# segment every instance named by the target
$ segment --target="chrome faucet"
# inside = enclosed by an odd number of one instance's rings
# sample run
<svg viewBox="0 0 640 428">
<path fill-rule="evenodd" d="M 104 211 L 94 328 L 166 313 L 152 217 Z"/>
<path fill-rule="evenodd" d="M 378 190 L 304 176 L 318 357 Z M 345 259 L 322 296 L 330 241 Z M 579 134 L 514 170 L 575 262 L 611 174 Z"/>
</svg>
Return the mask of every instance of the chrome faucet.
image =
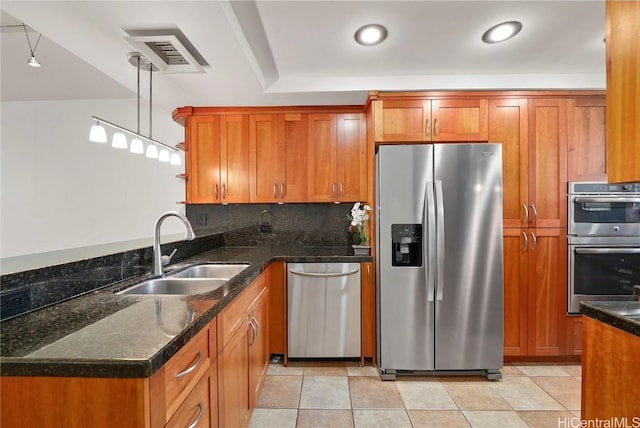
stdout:
<svg viewBox="0 0 640 428">
<path fill-rule="evenodd" d="M 160 231 L 162 222 L 167 218 L 172 216 L 176 217 L 182 221 L 186 228 L 185 240 L 193 240 L 195 237 L 191 224 L 186 216 L 176 211 L 170 211 L 161 215 L 156 222 L 155 227 L 153 250 L 153 276 L 163 276 L 163 257 L 161 253 L 160 242 Z M 175 251 L 171 253 L 171 256 L 165 256 L 168 264 Z"/>
</svg>

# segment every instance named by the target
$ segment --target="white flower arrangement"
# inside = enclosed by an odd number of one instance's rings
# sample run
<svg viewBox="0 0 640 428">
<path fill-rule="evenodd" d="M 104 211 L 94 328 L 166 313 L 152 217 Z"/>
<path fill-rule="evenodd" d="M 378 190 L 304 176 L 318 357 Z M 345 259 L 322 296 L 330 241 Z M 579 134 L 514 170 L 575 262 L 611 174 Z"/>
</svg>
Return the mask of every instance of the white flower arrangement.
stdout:
<svg viewBox="0 0 640 428">
<path fill-rule="evenodd" d="M 368 213 L 371 209 L 371 207 L 361 202 L 356 202 L 351 209 L 351 214 L 346 216 L 350 221 L 349 232 L 353 234 L 353 245 L 367 245 L 369 238 L 366 233 L 365 224 L 369 217 Z"/>
</svg>

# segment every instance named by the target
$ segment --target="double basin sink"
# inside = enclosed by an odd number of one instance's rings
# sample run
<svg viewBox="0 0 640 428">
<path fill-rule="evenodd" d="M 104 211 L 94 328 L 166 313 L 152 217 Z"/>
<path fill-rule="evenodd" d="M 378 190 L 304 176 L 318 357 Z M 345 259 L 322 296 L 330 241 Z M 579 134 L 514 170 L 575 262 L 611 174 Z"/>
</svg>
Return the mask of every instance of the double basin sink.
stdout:
<svg viewBox="0 0 640 428">
<path fill-rule="evenodd" d="M 200 294 L 210 292 L 220 287 L 249 266 L 249 264 L 205 264 L 193 266 L 165 277 L 154 278 L 120 291 L 116 294 L 123 295 L 189 295 Z"/>
</svg>

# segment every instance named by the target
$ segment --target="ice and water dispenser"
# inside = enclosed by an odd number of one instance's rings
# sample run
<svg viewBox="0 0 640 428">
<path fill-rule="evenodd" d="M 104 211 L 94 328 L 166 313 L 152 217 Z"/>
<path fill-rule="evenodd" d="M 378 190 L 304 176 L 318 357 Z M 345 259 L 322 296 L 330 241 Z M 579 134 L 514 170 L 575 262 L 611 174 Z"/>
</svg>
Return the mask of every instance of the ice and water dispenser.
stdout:
<svg viewBox="0 0 640 428">
<path fill-rule="evenodd" d="M 422 266 L 423 251 L 422 238 L 422 224 L 391 224 L 392 242 L 392 266 Z"/>
</svg>

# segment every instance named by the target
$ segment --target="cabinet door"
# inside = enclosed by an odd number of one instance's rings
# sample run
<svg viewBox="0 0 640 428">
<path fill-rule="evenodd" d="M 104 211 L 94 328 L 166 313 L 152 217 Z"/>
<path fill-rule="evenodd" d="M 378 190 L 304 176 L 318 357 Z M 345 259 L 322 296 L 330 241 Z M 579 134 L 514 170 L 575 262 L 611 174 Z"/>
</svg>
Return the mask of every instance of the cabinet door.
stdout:
<svg viewBox="0 0 640 428">
<path fill-rule="evenodd" d="M 450 100 L 431 100 L 432 141 L 438 141 L 442 142 L 451 141 L 487 141 L 488 137 L 488 99 Z"/>
<path fill-rule="evenodd" d="M 637 38 L 640 33 L 640 1 L 618 1 L 606 0 L 605 17 L 606 24 L 607 102 L 606 120 L 607 136 L 607 171 L 609 183 L 640 181 L 640 113 L 640 98 L 637 94 L 640 90 L 640 45 Z"/>
<path fill-rule="evenodd" d="M 566 322 L 567 327 L 566 332 L 566 344 L 567 342 L 566 350 L 566 354 L 571 355 L 582 355 L 582 315 L 567 315 Z"/>
<path fill-rule="evenodd" d="M 338 200 L 354 202 L 366 199 L 367 189 L 366 134 L 366 120 L 364 114 L 339 114 L 337 118 L 337 174 Z"/>
<path fill-rule="evenodd" d="M 567 215 L 567 164 L 566 99 L 531 99 L 528 104 L 529 122 L 529 225 L 537 227 L 565 227 Z"/>
<path fill-rule="evenodd" d="M 528 351 L 530 355 L 563 355 L 565 351 L 566 328 L 567 252 L 566 229 L 543 229 L 537 228 L 528 230 L 529 240 L 528 292 L 529 307 L 528 324 Z"/>
<path fill-rule="evenodd" d="M 286 363 L 286 316 L 287 312 L 286 299 L 286 264 L 283 262 L 272 262 L 267 269 L 267 282 L 269 290 L 269 350 L 271 354 L 284 354 Z"/>
<path fill-rule="evenodd" d="M 218 358 L 218 370 L 219 426 L 224 427 L 240 427 L 249 413 L 248 366 L 248 336 L 247 321 L 232 337 Z"/>
<path fill-rule="evenodd" d="M 249 148 L 248 125 L 248 115 L 223 115 L 220 117 L 221 171 L 221 203 L 238 203 L 249 202 Z"/>
<path fill-rule="evenodd" d="M 188 123 L 186 168 L 187 174 L 186 195 L 187 203 L 220 203 L 220 154 L 219 121 L 218 116 L 191 116 Z"/>
<path fill-rule="evenodd" d="M 364 364 L 364 358 L 371 358 L 374 362 L 375 338 L 375 285 L 374 266 L 372 262 L 364 262 L 361 267 L 361 306 L 362 310 L 361 333 L 362 340 L 361 363 Z"/>
<path fill-rule="evenodd" d="M 605 101 L 604 97 L 581 99 L 567 99 L 568 150 L 568 181 L 606 181 L 607 177 L 606 166 L 606 156 Z"/>
<path fill-rule="evenodd" d="M 431 141 L 431 100 L 416 100 L 412 99 L 400 100 L 386 100 L 376 100 L 374 108 L 374 133 L 376 142 L 402 142 Z"/>
<path fill-rule="evenodd" d="M 337 134 L 336 127 L 337 119 L 336 114 L 308 114 L 308 146 L 309 202 L 332 202 L 337 200 L 338 193 L 338 184 L 336 180 L 337 172 Z"/>
<path fill-rule="evenodd" d="M 278 147 L 279 165 L 279 175 L 278 179 L 279 191 L 279 195 L 282 202 L 307 202 L 308 196 L 308 175 L 307 118 L 307 114 L 291 113 L 279 115 L 279 143 Z"/>
<path fill-rule="evenodd" d="M 255 407 L 269 364 L 270 357 L 269 348 L 268 292 L 269 291 L 266 287 L 256 300 L 252 306 L 249 313 L 250 332 L 249 353 L 249 383 L 250 405 L 251 408 Z"/>
<path fill-rule="evenodd" d="M 528 201 L 528 126 L 527 99 L 495 99 L 489 101 L 488 112 L 488 131 L 489 141 L 502 144 L 503 154 L 503 224 L 505 228 L 516 228 L 525 226 L 525 211 Z"/>
<path fill-rule="evenodd" d="M 528 286 L 528 238 L 527 229 L 507 228 L 504 232 L 503 243 L 504 247 L 504 356 L 527 356 L 527 330 L 528 298 L 527 294 Z"/>
<path fill-rule="evenodd" d="M 250 202 L 268 202 L 273 203 L 277 201 L 279 189 L 279 173 L 278 161 L 279 157 L 278 142 L 278 115 L 262 114 L 264 115 L 250 115 L 249 122 L 250 164 Z"/>
</svg>

